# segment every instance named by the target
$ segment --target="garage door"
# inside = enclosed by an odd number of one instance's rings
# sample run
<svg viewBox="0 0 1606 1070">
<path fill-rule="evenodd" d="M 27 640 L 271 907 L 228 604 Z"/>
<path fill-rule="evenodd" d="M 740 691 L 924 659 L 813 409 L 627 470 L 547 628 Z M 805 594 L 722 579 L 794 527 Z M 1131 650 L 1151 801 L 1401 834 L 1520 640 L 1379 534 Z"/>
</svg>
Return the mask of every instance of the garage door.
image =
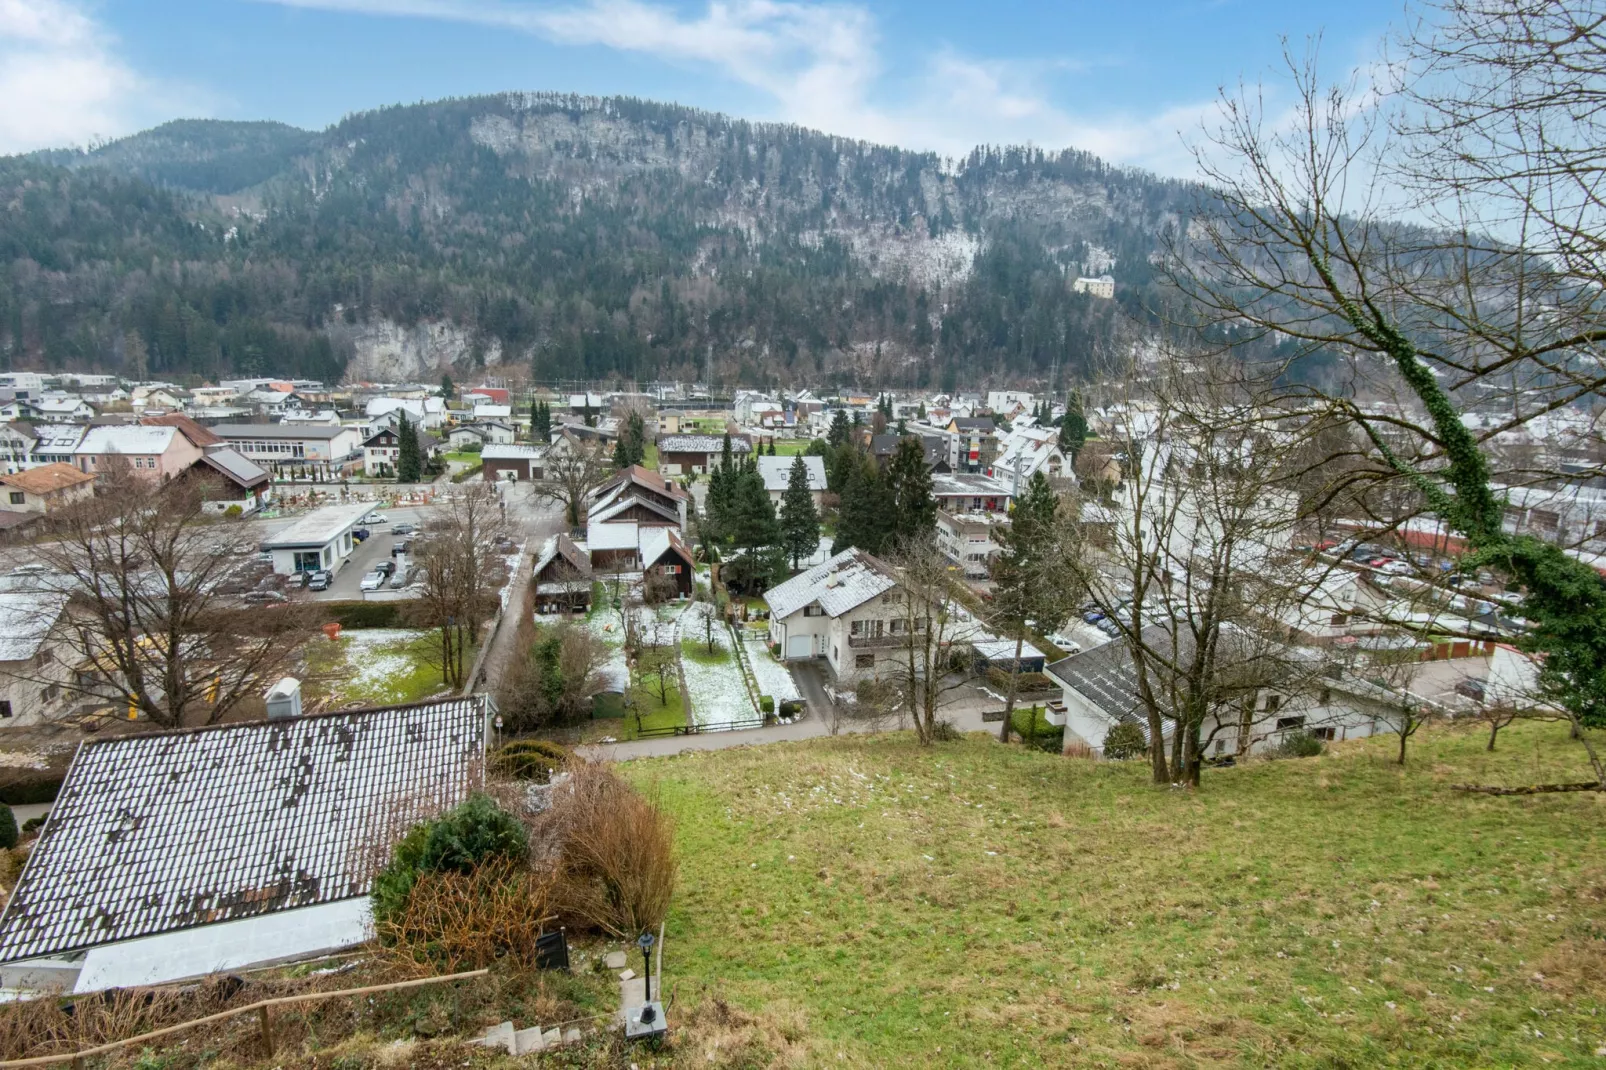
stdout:
<svg viewBox="0 0 1606 1070">
<path fill-rule="evenodd" d="M 789 636 L 785 655 L 789 658 L 807 658 L 811 656 L 813 640 L 811 636 L 805 635 L 801 636 Z"/>
</svg>

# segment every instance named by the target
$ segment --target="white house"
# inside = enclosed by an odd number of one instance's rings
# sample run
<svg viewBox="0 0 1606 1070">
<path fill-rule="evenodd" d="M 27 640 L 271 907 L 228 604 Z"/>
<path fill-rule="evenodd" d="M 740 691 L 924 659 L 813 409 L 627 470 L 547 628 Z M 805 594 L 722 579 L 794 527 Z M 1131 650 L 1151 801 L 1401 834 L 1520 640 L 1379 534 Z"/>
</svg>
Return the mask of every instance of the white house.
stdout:
<svg viewBox="0 0 1606 1070">
<path fill-rule="evenodd" d="M 49 578 L 14 574 L 0 577 L 0 728 L 41 724 L 67 712 L 74 693 L 67 688 L 76 656 L 71 645 L 71 633 L 62 620 L 68 598 L 66 592 L 49 590 Z"/>
<path fill-rule="evenodd" d="M 219 424 L 210 430 L 246 457 L 280 475 L 297 470 L 318 470 L 325 477 L 337 474 L 347 460 L 358 456 L 364 435 L 361 428 L 315 424 Z"/>
<path fill-rule="evenodd" d="M 68 396 L 53 396 L 40 398 L 30 402 L 30 407 L 41 421 L 49 423 L 64 423 L 85 422 L 96 416 L 93 407 L 78 397 Z"/>
<path fill-rule="evenodd" d="M 427 430 L 435 430 L 443 424 L 448 414 L 445 400 L 436 396 L 408 399 L 387 396 L 371 398 L 365 406 L 365 414 L 375 427 L 386 418 L 399 411 L 405 411 L 411 421 Z"/>
<path fill-rule="evenodd" d="M 335 568 L 351 555 L 354 544 L 352 533 L 371 508 L 367 503 L 324 506 L 304 515 L 282 530 L 261 540 L 260 549 L 271 554 L 273 568 L 276 573 L 287 575 Z"/>
<path fill-rule="evenodd" d="M 889 566 L 860 549 L 851 548 L 771 589 L 765 597 L 771 612 L 769 639 L 787 661 L 824 660 L 839 685 L 850 684 L 896 666 L 904 638 L 905 620 L 898 606 L 905 595 Z"/>
<path fill-rule="evenodd" d="M 812 499 L 817 510 L 821 507 L 823 495 L 827 488 L 824 458 L 819 456 L 776 456 L 762 455 L 756 458 L 756 466 L 771 500 L 778 507 L 789 484 L 791 472 L 795 459 L 803 462 Z"/>
<path fill-rule="evenodd" d="M 510 405 L 491 401 L 475 401 L 473 411 L 473 417 L 475 421 L 486 421 L 490 420 L 507 421 L 512 419 L 512 410 Z"/>
<path fill-rule="evenodd" d="M 486 695 L 394 707 L 309 715 L 84 741 L 74 756 L 60 794 L 0 919 L 0 984 L 12 989 L 84 992 L 160 984 L 326 954 L 370 940 L 372 862 L 413 825 L 459 803 L 483 782 L 485 742 L 496 707 Z M 300 707 L 295 681 L 288 681 L 286 714 Z"/>
<path fill-rule="evenodd" d="M 937 544 L 946 556 L 960 566 L 967 579 L 980 579 L 989 575 L 991 563 L 1001 549 L 996 535 L 1009 527 L 1008 512 L 965 512 L 953 513 L 939 509 L 936 520 Z"/>
<path fill-rule="evenodd" d="M 1086 293 L 1094 297 L 1102 299 L 1113 299 L 1115 292 L 1115 281 L 1112 276 L 1106 274 L 1096 277 L 1077 277 L 1072 284 L 1072 290 L 1076 293 Z"/>
<path fill-rule="evenodd" d="M 1023 491 L 1028 480 L 1040 470 L 1051 480 L 1072 478 L 1071 466 L 1059 447 L 1057 429 L 1049 428 L 1021 427 L 1012 431 L 1001 441 L 999 454 L 993 460 L 988 474 L 1008 485 L 1016 496 Z"/>
<path fill-rule="evenodd" d="M 985 403 L 986 407 L 995 414 L 1007 416 L 1033 408 L 1036 403 L 1035 397 L 1031 392 L 1014 390 L 994 390 L 987 393 Z"/>
</svg>

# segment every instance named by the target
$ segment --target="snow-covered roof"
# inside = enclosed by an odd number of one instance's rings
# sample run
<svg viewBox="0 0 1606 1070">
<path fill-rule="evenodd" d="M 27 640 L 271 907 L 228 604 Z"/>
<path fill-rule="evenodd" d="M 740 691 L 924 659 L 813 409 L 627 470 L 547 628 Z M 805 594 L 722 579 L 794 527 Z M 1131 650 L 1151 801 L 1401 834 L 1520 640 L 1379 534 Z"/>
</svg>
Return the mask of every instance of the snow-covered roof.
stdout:
<svg viewBox="0 0 1606 1070">
<path fill-rule="evenodd" d="M 12 961 L 369 894 L 374 852 L 381 852 L 418 820 L 455 805 L 482 778 L 488 699 L 478 697 L 82 742 L 45 826 L 0 921 L 0 961 Z"/>
<path fill-rule="evenodd" d="M 586 542 L 589 551 L 633 549 L 638 546 L 637 524 L 633 521 L 600 522 L 592 521 L 587 526 Z"/>
<path fill-rule="evenodd" d="M 0 592 L 0 662 L 20 662 L 32 659 L 38 652 L 50 630 L 59 618 L 67 600 L 66 592 L 10 590 Z"/>
<path fill-rule="evenodd" d="M 824 562 L 773 588 L 765 596 L 774 618 L 783 619 L 811 604 L 818 602 L 827 615 L 834 618 L 891 589 L 895 584 L 890 569 L 880 560 L 858 548 L 850 548 L 833 556 Z"/>
<path fill-rule="evenodd" d="M 482 463 L 489 460 L 540 459 L 547 453 L 548 447 L 509 443 L 511 444 L 486 444 L 480 454 Z"/>
<path fill-rule="evenodd" d="M 723 452 L 723 435 L 711 435 L 671 434 L 659 436 L 656 443 L 660 455 L 667 453 L 692 453 L 715 454 Z M 751 451 L 751 445 L 747 436 L 731 435 L 731 448 L 733 454 L 744 454 Z"/>
<path fill-rule="evenodd" d="M 757 469 L 767 491 L 783 491 L 787 489 L 794 460 L 803 460 L 808 479 L 810 491 L 824 491 L 827 487 L 824 459 L 819 456 L 788 457 L 761 455 L 756 459 Z"/>
<path fill-rule="evenodd" d="M 659 527 L 641 527 L 639 531 L 639 551 L 643 568 L 649 567 L 660 561 L 664 555 L 672 549 L 682 555 L 687 561 L 691 561 L 691 553 L 681 540 L 677 531 L 673 528 Z"/>
<path fill-rule="evenodd" d="M 933 473 L 931 477 L 934 497 L 1010 497 L 1011 491 L 1009 484 L 1001 480 L 976 473 Z"/>
<path fill-rule="evenodd" d="M 86 455 L 121 454 L 135 454 L 148 455 L 165 453 L 178 433 L 178 428 L 167 426 L 119 425 L 119 426 L 91 426 L 74 452 Z"/>
<path fill-rule="evenodd" d="M 322 547 L 356 525 L 372 508 L 370 503 L 323 506 L 302 517 L 283 530 L 262 540 L 261 549 L 304 547 Z"/>
</svg>

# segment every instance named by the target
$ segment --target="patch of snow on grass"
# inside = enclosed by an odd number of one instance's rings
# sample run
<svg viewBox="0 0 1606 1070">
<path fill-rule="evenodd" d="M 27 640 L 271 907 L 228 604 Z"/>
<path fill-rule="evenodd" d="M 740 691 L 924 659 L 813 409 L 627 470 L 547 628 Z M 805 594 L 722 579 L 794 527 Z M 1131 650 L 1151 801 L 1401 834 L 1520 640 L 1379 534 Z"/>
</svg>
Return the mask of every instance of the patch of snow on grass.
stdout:
<svg viewBox="0 0 1606 1070">
<path fill-rule="evenodd" d="M 745 641 L 746 652 L 760 693 L 773 696 L 778 707 L 781 702 L 801 699 L 800 693 L 789 669 L 773 658 L 764 640 L 755 638 Z"/>
</svg>

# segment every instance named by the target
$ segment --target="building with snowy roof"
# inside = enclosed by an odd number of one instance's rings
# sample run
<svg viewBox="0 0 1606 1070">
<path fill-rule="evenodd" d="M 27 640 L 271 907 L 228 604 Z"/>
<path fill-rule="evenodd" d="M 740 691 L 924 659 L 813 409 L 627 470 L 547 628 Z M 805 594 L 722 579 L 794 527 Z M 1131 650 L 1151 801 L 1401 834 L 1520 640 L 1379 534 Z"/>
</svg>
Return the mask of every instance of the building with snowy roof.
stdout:
<svg viewBox="0 0 1606 1070">
<path fill-rule="evenodd" d="M 483 783 L 486 730 L 496 708 L 487 695 L 401 706 L 309 715 L 83 742 L 0 921 L 0 983 L 11 990 L 53 988 L 78 992 L 156 984 L 315 956 L 365 942 L 371 930 L 369 896 L 374 869 L 408 828 L 461 802 Z"/>
<path fill-rule="evenodd" d="M 765 597 L 771 613 L 769 641 L 780 648 L 784 661 L 820 660 L 827 664 L 839 685 L 878 675 L 884 661 L 896 662 L 903 640 L 902 590 L 891 567 L 859 548 L 849 548 L 768 591 Z"/>
</svg>

